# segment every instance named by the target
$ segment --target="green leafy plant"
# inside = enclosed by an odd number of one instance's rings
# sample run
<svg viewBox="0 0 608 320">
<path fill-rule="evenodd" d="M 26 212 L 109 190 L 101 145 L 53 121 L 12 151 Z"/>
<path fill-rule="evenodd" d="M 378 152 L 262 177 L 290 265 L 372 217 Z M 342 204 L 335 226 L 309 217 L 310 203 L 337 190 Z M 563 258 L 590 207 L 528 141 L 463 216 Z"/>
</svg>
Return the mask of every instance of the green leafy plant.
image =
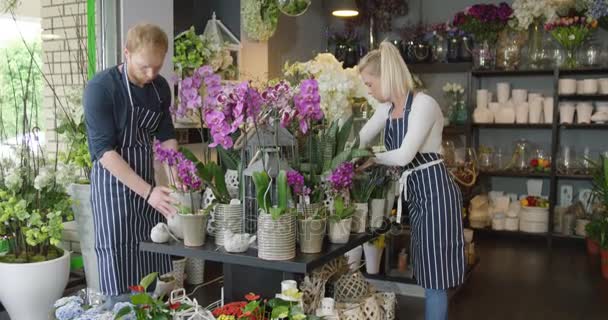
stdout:
<svg viewBox="0 0 608 320">
<path fill-rule="evenodd" d="M 14 94 L 12 100 L 4 103 L 12 103 L 15 111 L 21 114 L 14 119 L 33 119 L 14 124 L 20 131 L 12 152 L 0 161 L 0 238 L 11 238 L 10 253 L 2 258 L 2 262 L 17 263 L 26 263 L 52 260 L 62 254 L 62 250 L 57 248 L 62 238 L 63 221 L 72 220 L 71 200 L 66 191 L 66 186 L 74 181 L 73 168 L 68 164 L 62 164 L 57 157 L 47 158 L 39 142 L 39 131 L 35 118 L 37 107 L 35 95 L 36 79 L 33 72 L 36 62 L 32 52 L 27 72 L 15 71 L 9 65 L 9 69 L 18 80 L 18 84 L 11 82 L 7 85 Z M 0 140 L 6 146 L 4 120 L 0 124 Z M 0 119 L 3 119 L 2 107 L 0 109 Z"/>
<path fill-rule="evenodd" d="M 197 168 L 198 174 L 205 186 L 211 189 L 216 199 L 216 201 L 222 204 L 229 204 L 231 199 L 225 180 L 225 171 L 215 162 L 202 163 L 190 150 L 182 147 L 180 151 L 184 156 L 195 164 Z"/>
<path fill-rule="evenodd" d="M 177 36 L 174 43 L 175 51 L 173 61 L 177 69 L 188 75 L 201 66 L 210 59 L 213 53 L 209 46 L 208 41 L 203 37 L 196 34 L 194 25 L 187 30 Z"/>
<path fill-rule="evenodd" d="M 145 320 L 149 319 L 158 320 L 169 320 L 173 319 L 173 311 L 181 311 L 190 308 L 190 306 L 177 303 L 175 304 L 166 304 L 163 300 L 164 297 L 154 298 L 147 292 L 148 288 L 158 277 L 158 272 L 153 273 L 149 274 L 141 280 L 139 285 L 129 287 L 133 293 L 130 298 L 131 302 L 134 306 L 126 306 L 119 310 L 114 319 L 119 320 L 128 318 L 131 319 L 134 313 L 136 320 Z"/>
<path fill-rule="evenodd" d="M 338 222 L 352 217 L 356 210 L 355 206 L 352 204 L 347 205 L 345 200 L 342 196 L 338 196 L 334 198 L 334 213 L 329 218 L 331 221 Z"/>
<path fill-rule="evenodd" d="M 253 179 L 256 190 L 256 197 L 259 208 L 270 214 L 274 220 L 280 218 L 283 214 L 287 214 L 291 211 L 288 207 L 288 200 L 291 198 L 290 191 L 287 181 L 287 173 L 283 170 L 279 172 L 276 180 L 277 196 L 277 205 L 273 205 L 270 197 L 271 191 L 271 180 L 269 176 L 265 171 L 253 173 Z"/>
<path fill-rule="evenodd" d="M 385 175 L 386 171 L 381 167 L 377 166 L 372 169 L 370 173 L 365 173 L 357 175 L 353 180 L 353 186 L 351 190 L 351 197 L 355 203 L 367 203 L 372 195 L 374 191 L 377 187 L 382 187 L 386 179 Z"/>
<path fill-rule="evenodd" d="M 249 0 L 247 1 L 243 1 L 241 7 L 241 13 L 243 29 L 249 38 L 260 41 L 266 41 L 273 36 L 278 24 L 278 20 L 280 12 L 276 0 Z"/>
<path fill-rule="evenodd" d="M 268 307 L 272 310 L 271 312 L 270 319 L 281 319 L 296 320 L 313 319 L 306 315 L 301 307 L 297 303 L 283 300 L 281 299 L 275 298 L 268 301 Z"/>
</svg>

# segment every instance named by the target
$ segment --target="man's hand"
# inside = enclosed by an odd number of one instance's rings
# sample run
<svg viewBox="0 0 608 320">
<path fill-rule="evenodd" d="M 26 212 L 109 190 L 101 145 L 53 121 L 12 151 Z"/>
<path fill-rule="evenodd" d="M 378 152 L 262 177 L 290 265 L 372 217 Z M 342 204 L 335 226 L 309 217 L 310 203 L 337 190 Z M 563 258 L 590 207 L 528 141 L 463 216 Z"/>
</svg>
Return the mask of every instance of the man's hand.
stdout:
<svg viewBox="0 0 608 320">
<path fill-rule="evenodd" d="M 368 158 L 364 163 L 356 167 L 356 173 L 360 173 L 373 166 L 376 164 L 375 159 L 376 158 Z"/>
<path fill-rule="evenodd" d="M 148 200 L 148 204 L 160 212 L 165 218 L 169 219 L 176 214 L 177 210 L 173 204 L 177 204 L 177 200 L 171 197 L 172 190 L 166 187 L 157 186 L 152 189 L 151 194 Z"/>
</svg>

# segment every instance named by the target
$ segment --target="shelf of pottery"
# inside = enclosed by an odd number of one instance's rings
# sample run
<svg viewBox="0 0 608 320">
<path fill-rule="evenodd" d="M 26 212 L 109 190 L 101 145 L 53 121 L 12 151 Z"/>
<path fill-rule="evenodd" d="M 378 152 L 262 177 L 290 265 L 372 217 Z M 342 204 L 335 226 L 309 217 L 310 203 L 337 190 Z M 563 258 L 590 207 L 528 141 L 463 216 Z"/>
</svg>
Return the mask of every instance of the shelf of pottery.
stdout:
<svg viewBox="0 0 608 320">
<path fill-rule="evenodd" d="M 477 152 L 477 164 L 482 176 L 492 181 L 483 188 L 489 191 L 473 198 L 470 204 L 469 222 L 471 227 L 488 230 L 556 236 L 585 237 L 584 227 L 594 210 L 594 204 L 591 200 L 591 162 L 601 154 L 608 154 L 608 146 L 595 135 L 583 135 L 573 143 L 568 129 L 608 129 L 608 78 L 594 78 L 569 71 L 567 77 L 561 78 L 558 70 L 553 82 L 558 94 L 547 96 L 521 88 L 512 87 L 511 83 L 499 81 L 496 85 L 496 103 L 493 98 L 494 93 L 487 89 L 476 90 L 476 107 L 473 112 L 474 141 Z M 479 144 L 482 129 L 517 129 L 513 143 L 504 144 L 506 134 L 495 136 L 502 138 L 493 140 L 485 137 L 485 141 L 492 140 L 493 146 Z M 508 193 L 493 185 L 494 177 L 511 178 L 527 178 L 525 189 L 520 181 L 514 182 L 527 192 Z M 542 132 L 526 130 L 548 129 Z M 560 140 L 570 141 L 571 145 Z"/>
</svg>

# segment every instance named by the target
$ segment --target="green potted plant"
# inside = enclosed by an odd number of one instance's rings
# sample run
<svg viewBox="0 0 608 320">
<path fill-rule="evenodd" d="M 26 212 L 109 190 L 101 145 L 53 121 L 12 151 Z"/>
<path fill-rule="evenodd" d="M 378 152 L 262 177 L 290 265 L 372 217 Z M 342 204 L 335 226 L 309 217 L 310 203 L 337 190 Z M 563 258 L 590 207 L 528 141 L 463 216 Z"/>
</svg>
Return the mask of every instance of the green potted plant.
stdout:
<svg viewBox="0 0 608 320">
<path fill-rule="evenodd" d="M 588 254 L 592 256 L 599 254 L 600 250 L 600 242 L 599 244 L 601 229 L 601 220 L 597 218 L 593 218 L 585 227 L 586 235 L 586 246 Z"/>
<path fill-rule="evenodd" d="M 242 207 L 239 201 L 232 200 L 225 178 L 225 171 L 221 166 L 214 162 L 201 162 L 192 152 L 181 147 L 180 152 L 195 165 L 198 177 L 200 177 L 202 184 L 207 190 L 205 194 L 210 191 L 208 200 L 206 195 L 202 202 L 209 205 L 203 210 L 198 210 L 193 212 L 198 212 L 206 216 L 211 215 L 211 219 L 216 228 L 215 243 L 220 246 L 224 246 L 224 234 L 227 230 L 236 233 L 241 231 Z M 238 220 L 238 223 L 233 222 Z"/>
<path fill-rule="evenodd" d="M 319 187 L 314 194 L 304 183 L 305 179 L 298 171 L 291 171 L 287 173 L 287 180 L 294 198 L 298 212 L 297 223 L 300 251 L 303 253 L 317 253 L 321 252 L 326 231 L 326 219 L 325 210 L 322 210 L 322 206 L 320 197 L 322 193 Z"/>
<path fill-rule="evenodd" d="M 284 170 L 280 170 L 276 178 L 271 178 L 266 171 L 252 173 L 255 186 L 257 203 L 260 211 L 258 218 L 258 257 L 267 260 L 288 260 L 294 258 L 296 254 L 296 217 L 293 209 L 288 207 L 288 202 L 291 196 L 287 179 L 287 174 Z M 277 204 L 273 205 L 271 198 L 272 183 L 276 183 L 277 199 Z"/>
<path fill-rule="evenodd" d="M 0 239 L 5 239 L 4 245 L 9 247 L 0 258 L 0 300 L 8 312 L 11 319 L 47 319 L 53 303 L 61 296 L 68 280 L 70 264 L 70 252 L 61 249 L 63 223 L 72 219 L 72 202 L 65 188 L 75 180 L 76 169 L 71 164 L 61 163 L 55 154 L 51 157 L 47 157 L 38 125 L 39 103 L 42 78 L 40 71 L 32 66 L 41 63 L 37 47 L 24 41 L 27 50 L 26 57 L 22 60 L 13 55 L 2 68 L 8 75 L 10 79 L 3 78 L 6 91 L 11 92 L 9 100 L 4 100 L 0 113 L 0 139 L 3 146 L 12 148 L 11 152 L 4 154 L 0 160 Z M 2 114 L 2 110 L 11 110 L 10 114 Z M 58 148 L 57 144 L 48 147 Z"/>
<path fill-rule="evenodd" d="M 383 184 L 381 185 L 377 185 L 373 191 L 371 195 L 370 205 L 370 228 L 381 228 L 382 224 L 385 214 L 387 186 Z M 386 179 L 382 181 L 385 182 Z"/>
<path fill-rule="evenodd" d="M 370 173 L 363 173 L 355 176 L 353 180 L 353 186 L 351 192 L 351 198 L 353 201 L 356 208 L 356 211 L 353 217 L 353 223 L 352 230 L 356 233 L 363 233 L 366 231 L 368 214 L 369 212 L 369 200 L 376 187 L 383 184 L 385 172 L 381 167 L 374 167 Z"/>
<path fill-rule="evenodd" d="M 345 162 L 336 168 L 328 178 L 333 197 L 333 207 L 332 213 L 329 218 L 329 236 L 330 242 L 340 244 L 347 243 L 349 239 L 352 225 L 352 217 L 355 212 L 355 206 L 350 203 L 348 198 L 354 175 L 354 164 L 350 162 Z"/>
</svg>

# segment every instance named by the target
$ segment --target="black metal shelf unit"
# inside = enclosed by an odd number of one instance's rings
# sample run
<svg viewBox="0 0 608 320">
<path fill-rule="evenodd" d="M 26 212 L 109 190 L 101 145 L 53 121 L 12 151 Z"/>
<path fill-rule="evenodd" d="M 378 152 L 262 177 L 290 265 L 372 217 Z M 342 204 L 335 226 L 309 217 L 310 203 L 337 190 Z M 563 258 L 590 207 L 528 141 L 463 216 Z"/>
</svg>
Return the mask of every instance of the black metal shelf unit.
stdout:
<svg viewBox="0 0 608 320">
<path fill-rule="evenodd" d="M 553 83 L 554 110 L 552 124 L 529 124 L 525 125 L 511 124 L 474 124 L 473 129 L 544 129 L 551 130 L 551 159 L 557 159 L 560 143 L 560 131 L 581 130 L 601 130 L 608 129 L 608 124 L 559 124 L 558 104 L 562 101 L 608 101 L 608 95 L 592 95 L 588 96 L 578 95 L 567 96 L 558 94 L 558 87 L 559 79 L 564 76 L 585 75 L 608 75 L 608 68 L 594 68 L 592 69 L 562 70 L 527 70 L 505 71 L 496 70 L 484 71 L 471 71 L 471 78 L 477 79 L 475 87 L 471 81 L 469 85 L 469 95 L 473 97 L 473 90 L 481 87 L 481 81 L 483 77 L 544 76 L 552 77 Z M 591 176 L 578 174 L 567 174 L 559 173 L 557 167 L 557 161 L 552 161 L 550 171 L 546 173 L 532 173 L 492 172 L 483 174 L 482 176 L 536 178 L 550 179 L 550 193 L 549 197 L 550 203 L 549 232 L 544 234 L 528 234 L 520 232 L 481 230 L 480 231 L 487 234 L 531 237 L 546 237 L 549 247 L 554 238 L 569 240 L 580 240 L 579 237 L 569 237 L 553 232 L 554 218 L 553 212 L 557 202 L 557 190 L 558 180 L 591 180 Z M 474 149 L 479 146 L 480 130 L 473 130 Z M 474 107 L 469 103 L 469 116 L 471 119 Z"/>
</svg>

